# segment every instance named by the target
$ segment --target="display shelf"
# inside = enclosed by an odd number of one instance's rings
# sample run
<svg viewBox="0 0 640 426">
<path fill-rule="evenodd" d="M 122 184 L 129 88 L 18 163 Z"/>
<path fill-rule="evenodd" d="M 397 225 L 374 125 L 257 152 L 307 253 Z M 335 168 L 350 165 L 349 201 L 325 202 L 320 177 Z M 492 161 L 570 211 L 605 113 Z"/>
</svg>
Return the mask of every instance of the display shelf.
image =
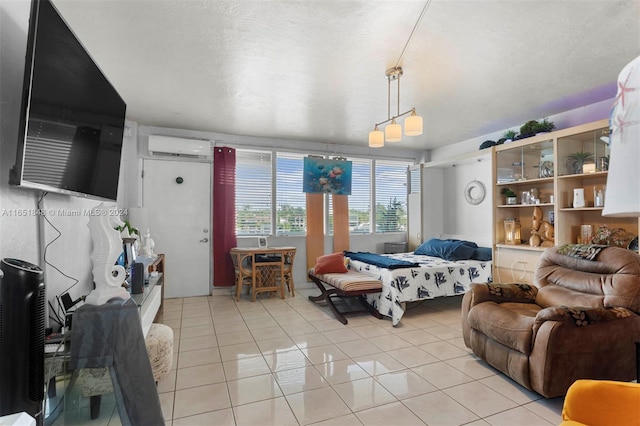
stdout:
<svg viewBox="0 0 640 426">
<path fill-rule="evenodd" d="M 611 228 L 621 228 L 638 236 L 639 222 L 637 218 L 602 217 L 603 207 L 595 207 L 595 193 L 602 189 L 605 202 L 609 152 L 605 137 L 608 133 L 608 119 L 595 122 L 521 140 L 510 144 L 493 147 L 493 174 L 495 188 L 493 192 L 494 242 L 494 279 L 500 282 L 500 270 L 503 277 L 509 277 L 514 264 L 526 264 L 527 271 L 533 271 L 545 247 L 531 247 L 528 243 L 536 221 L 533 217 L 534 207 L 542 209 L 542 220 L 553 225 L 555 245 L 576 243 L 581 232 L 582 225 L 591 225 L 594 231 L 603 224 Z M 522 245 L 505 244 L 505 234 L 504 223 L 513 219 L 519 219 Z M 584 189 L 586 207 L 573 208 L 573 195 L 576 188 Z M 537 192 L 540 204 L 520 203 L 526 190 Z M 587 167 L 577 166 L 574 161 L 577 153 L 590 153 Z M 516 193 L 518 204 L 507 204 L 503 190 L 508 189 Z M 527 274 L 527 280 L 534 278 L 532 272 Z"/>
<path fill-rule="evenodd" d="M 608 176 L 608 171 L 597 171 L 599 172 L 587 173 L 571 174 L 561 175 L 556 178 L 560 180 L 571 179 L 597 178 L 604 177 Z"/>
<path fill-rule="evenodd" d="M 554 204 L 552 203 L 540 203 L 538 204 L 518 204 L 512 205 L 506 204 L 502 204 L 495 206 L 498 208 L 516 208 L 539 207 L 547 207 L 554 206 Z"/>
<path fill-rule="evenodd" d="M 586 207 L 578 208 L 569 207 L 565 208 L 560 208 L 559 211 L 564 212 L 569 212 L 588 211 L 602 211 L 604 207 Z"/>
<path fill-rule="evenodd" d="M 505 187 L 516 185 L 520 186 L 521 185 L 541 184 L 544 183 L 553 183 L 554 179 L 553 177 L 547 177 L 543 178 L 527 179 L 521 180 L 507 181 L 497 182 L 496 185 L 498 187 Z"/>
</svg>

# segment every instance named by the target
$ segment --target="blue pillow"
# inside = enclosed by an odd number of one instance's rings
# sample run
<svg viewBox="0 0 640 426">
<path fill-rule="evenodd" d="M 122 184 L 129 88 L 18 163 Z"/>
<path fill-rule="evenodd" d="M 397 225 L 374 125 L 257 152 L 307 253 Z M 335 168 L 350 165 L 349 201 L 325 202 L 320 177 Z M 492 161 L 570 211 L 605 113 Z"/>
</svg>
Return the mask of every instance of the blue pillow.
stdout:
<svg viewBox="0 0 640 426">
<path fill-rule="evenodd" d="M 449 239 L 443 240 L 434 238 L 427 241 L 417 248 L 413 253 L 417 255 L 424 255 L 438 257 L 451 261 L 466 260 L 472 258 L 474 251 L 477 247 L 477 244 L 469 241 Z"/>
<path fill-rule="evenodd" d="M 477 247 L 474 251 L 474 252 L 471 258 L 475 260 L 484 261 L 488 261 L 492 260 L 492 249 L 488 247 Z"/>
</svg>

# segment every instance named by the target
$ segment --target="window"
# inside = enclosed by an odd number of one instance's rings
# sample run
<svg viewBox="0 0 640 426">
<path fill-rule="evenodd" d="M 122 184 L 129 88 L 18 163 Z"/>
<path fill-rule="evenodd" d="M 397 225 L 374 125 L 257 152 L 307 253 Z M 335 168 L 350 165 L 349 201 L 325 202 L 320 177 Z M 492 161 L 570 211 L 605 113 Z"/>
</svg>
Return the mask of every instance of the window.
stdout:
<svg viewBox="0 0 640 426">
<path fill-rule="evenodd" d="M 236 234 L 240 236 L 275 235 L 306 235 L 306 196 L 302 189 L 304 154 L 236 149 Z M 352 162 L 352 192 L 349 198 L 349 227 L 352 234 L 395 232 L 405 232 L 407 223 L 407 168 L 411 163 L 407 161 L 393 161 L 350 158 Z M 326 233 L 333 234 L 332 198 L 327 196 L 326 207 Z"/>
<path fill-rule="evenodd" d="M 240 236 L 255 235 L 272 235 L 272 171 L 271 160 L 272 156 L 270 152 L 266 152 L 243 150 L 236 150 L 236 235 Z"/>
<path fill-rule="evenodd" d="M 375 192 L 376 232 L 393 232 L 406 231 L 407 219 L 407 180 L 408 166 L 411 164 L 407 162 L 387 161 L 377 160 L 375 163 Z"/>
<path fill-rule="evenodd" d="M 349 227 L 350 233 L 358 233 L 360 234 L 372 232 L 370 225 L 372 221 L 371 207 L 372 175 L 372 160 L 364 159 L 357 159 L 349 158 L 352 163 L 352 192 L 348 199 L 349 209 Z M 329 214 L 328 225 L 329 233 L 333 234 L 333 209 L 331 197 L 328 197 L 328 210 Z"/>
<path fill-rule="evenodd" d="M 304 154 L 277 153 L 276 160 L 276 235 L 305 235 L 306 231 L 306 196 L 302 191 L 303 169 Z"/>
</svg>

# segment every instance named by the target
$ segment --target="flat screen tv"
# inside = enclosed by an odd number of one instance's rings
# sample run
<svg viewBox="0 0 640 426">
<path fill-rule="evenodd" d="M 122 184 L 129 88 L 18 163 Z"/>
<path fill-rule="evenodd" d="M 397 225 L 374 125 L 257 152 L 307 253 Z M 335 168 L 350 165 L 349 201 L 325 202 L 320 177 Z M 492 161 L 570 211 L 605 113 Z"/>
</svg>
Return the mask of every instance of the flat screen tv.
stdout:
<svg viewBox="0 0 640 426">
<path fill-rule="evenodd" d="M 18 147 L 15 166 L 10 173 L 10 184 L 47 191 L 107 200 L 116 200 L 117 194 L 126 106 L 124 101 L 99 68 L 52 3 L 48 0 L 32 0 L 28 34 Z"/>
</svg>

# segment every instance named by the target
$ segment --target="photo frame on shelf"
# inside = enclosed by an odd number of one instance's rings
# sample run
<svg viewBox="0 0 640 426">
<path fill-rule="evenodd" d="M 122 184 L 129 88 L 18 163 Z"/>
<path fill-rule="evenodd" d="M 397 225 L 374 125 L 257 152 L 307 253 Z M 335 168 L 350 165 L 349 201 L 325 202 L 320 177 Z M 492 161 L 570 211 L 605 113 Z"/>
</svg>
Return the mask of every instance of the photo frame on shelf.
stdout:
<svg viewBox="0 0 640 426">
<path fill-rule="evenodd" d="M 262 236 L 258 237 L 258 247 L 261 248 L 266 248 L 267 246 L 267 237 L 265 236 Z"/>
</svg>

